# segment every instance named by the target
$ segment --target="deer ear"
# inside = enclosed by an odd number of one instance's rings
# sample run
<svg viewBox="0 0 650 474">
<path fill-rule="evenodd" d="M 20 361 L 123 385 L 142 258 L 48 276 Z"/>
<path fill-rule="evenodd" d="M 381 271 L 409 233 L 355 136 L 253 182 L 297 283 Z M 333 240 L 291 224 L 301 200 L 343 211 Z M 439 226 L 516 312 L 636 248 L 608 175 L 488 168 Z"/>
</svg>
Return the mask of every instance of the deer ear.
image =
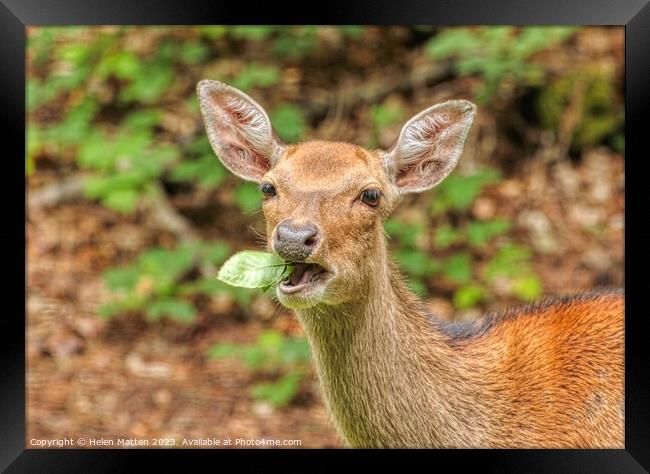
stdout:
<svg viewBox="0 0 650 474">
<path fill-rule="evenodd" d="M 453 100 L 432 106 L 413 117 L 403 127 L 397 140 L 384 156 L 387 171 L 402 193 L 419 192 L 429 189 L 441 182 L 455 167 L 461 155 L 466 138 L 473 122 L 476 106 L 471 102 L 464 100 Z"/>
<path fill-rule="evenodd" d="M 214 80 L 201 80 L 196 87 L 201 111 L 209 140 L 214 151 L 226 167 L 234 174 L 244 179 L 258 182 L 275 163 L 283 151 L 284 146 L 274 131 L 265 110 L 246 94 L 230 86 Z"/>
</svg>

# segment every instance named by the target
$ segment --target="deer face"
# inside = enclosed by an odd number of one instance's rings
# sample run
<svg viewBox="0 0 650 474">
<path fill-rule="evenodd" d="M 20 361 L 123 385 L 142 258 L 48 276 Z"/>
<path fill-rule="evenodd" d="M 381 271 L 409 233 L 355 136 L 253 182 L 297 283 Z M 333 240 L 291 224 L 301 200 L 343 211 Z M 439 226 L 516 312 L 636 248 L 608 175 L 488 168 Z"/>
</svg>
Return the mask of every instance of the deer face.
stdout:
<svg viewBox="0 0 650 474">
<path fill-rule="evenodd" d="M 362 290 L 363 276 L 371 265 L 373 256 L 382 236 L 382 222 L 396 202 L 398 194 L 383 169 L 378 155 L 350 144 L 325 142 L 308 142 L 286 149 L 273 168 L 261 178 L 261 188 L 265 193 L 263 208 L 267 225 L 268 248 L 289 261 L 297 262 L 296 268 L 288 280 L 278 286 L 278 298 L 284 305 L 295 308 L 316 303 L 336 304 L 351 298 Z"/>
<path fill-rule="evenodd" d="M 267 249 L 295 264 L 295 269 L 288 279 L 278 286 L 277 295 L 280 302 L 289 308 L 300 309 L 322 304 L 335 305 L 364 295 L 374 275 L 383 270 L 385 249 L 383 222 L 398 202 L 401 194 L 426 190 L 436 185 L 453 170 L 459 158 L 475 112 L 475 106 L 467 101 L 451 101 L 431 107 L 412 118 L 403 128 L 396 142 L 389 151 L 371 151 L 346 143 L 316 141 L 287 146 L 275 134 L 265 111 L 244 93 L 217 81 L 201 81 L 197 87 L 201 109 L 212 147 L 225 166 L 236 175 L 260 184 L 267 227 Z"/>
</svg>

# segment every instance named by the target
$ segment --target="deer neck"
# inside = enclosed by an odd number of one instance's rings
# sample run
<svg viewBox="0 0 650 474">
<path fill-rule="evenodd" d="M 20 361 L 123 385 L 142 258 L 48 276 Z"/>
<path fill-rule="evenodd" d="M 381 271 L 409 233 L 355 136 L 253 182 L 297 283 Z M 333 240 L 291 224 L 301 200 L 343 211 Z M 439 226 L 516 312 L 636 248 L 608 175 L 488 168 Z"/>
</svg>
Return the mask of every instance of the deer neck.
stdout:
<svg viewBox="0 0 650 474">
<path fill-rule="evenodd" d="M 335 306 L 320 306 L 297 312 L 311 345 L 317 371 L 330 412 L 339 431 L 350 445 L 367 447 L 422 446 L 456 446 L 458 405 L 472 404 L 465 397 L 473 392 L 471 385 L 475 383 L 466 361 L 464 366 L 455 350 L 445 342 L 445 337 L 427 322 L 426 313 L 417 298 L 407 289 L 384 249 L 379 255 L 380 271 L 373 271 L 366 290 L 358 299 Z"/>
</svg>

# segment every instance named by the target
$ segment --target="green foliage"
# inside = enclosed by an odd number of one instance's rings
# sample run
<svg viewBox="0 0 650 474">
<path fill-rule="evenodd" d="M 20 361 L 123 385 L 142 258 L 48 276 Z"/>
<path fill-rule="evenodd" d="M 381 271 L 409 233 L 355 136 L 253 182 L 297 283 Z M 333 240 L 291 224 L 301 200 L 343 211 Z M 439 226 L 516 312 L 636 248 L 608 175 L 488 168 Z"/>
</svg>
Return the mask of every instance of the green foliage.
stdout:
<svg viewBox="0 0 650 474">
<path fill-rule="evenodd" d="M 229 27 L 221 25 L 210 25 L 206 26 L 201 26 L 197 27 L 197 31 L 203 36 L 213 41 L 223 38 L 227 33 Z"/>
<path fill-rule="evenodd" d="M 212 189 L 216 188 L 226 180 L 228 173 L 212 150 L 207 136 L 201 136 L 189 145 L 187 149 L 187 158 L 176 165 L 170 172 L 170 179 L 179 182 L 183 182 L 196 183 L 200 187 L 204 189 Z"/>
<path fill-rule="evenodd" d="M 269 383 L 261 383 L 254 386 L 251 393 L 254 398 L 266 400 L 276 407 L 287 405 L 294 399 L 299 389 L 299 385 L 303 378 L 303 373 L 289 373 L 279 378 L 277 381 Z"/>
<path fill-rule="evenodd" d="M 245 66 L 244 69 L 235 76 L 230 81 L 233 86 L 242 90 L 246 91 L 252 88 L 259 87 L 264 88 L 276 85 L 280 79 L 280 72 L 278 68 L 274 66 L 260 64 L 254 62 Z"/>
<path fill-rule="evenodd" d="M 433 241 L 435 246 L 440 249 L 444 249 L 458 242 L 462 238 L 462 234 L 456 229 L 449 225 L 444 225 L 437 228 L 434 232 L 434 239 Z"/>
<path fill-rule="evenodd" d="M 530 301 L 541 296 L 543 288 L 541 281 L 535 274 L 530 261 L 531 253 L 529 250 L 513 244 L 508 244 L 500 249 L 486 265 L 484 273 L 484 277 L 486 281 L 491 282 L 500 279 L 508 283 L 510 293 L 524 301 Z"/>
<path fill-rule="evenodd" d="M 518 274 L 523 266 L 525 266 L 532 253 L 523 247 L 512 244 L 508 244 L 500 249 L 494 257 L 489 262 L 486 268 L 485 277 L 491 280 L 501 276 L 514 276 Z"/>
<path fill-rule="evenodd" d="M 472 268 L 471 256 L 466 252 L 457 252 L 459 253 L 454 253 L 444 262 L 443 271 L 443 275 L 448 279 L 456 283 L 468 283 L 472 278 L 473 271 Z"/>
<path fill-rule="evenodd" d="M 487 185 L 497 182 L 500 178 L 499 171 L 492 169 L 484 169 L 469 175 L 464 175 L 454 174 L 448 177 L 434 189 L 431 207 L 433 214 L 441 214 L 450 211 L 464 211 L 469 208 Z"/>
<path fill-rule="evenodd" d="M 612 72 L 598 68 L 587 67 L 561 77 L 542 90 L 537 101 L 537 110 L 542 127 L 558 131 L 562 120 L 573 100 L 577 105 L 580 118 L 571 138 L 573 146 L 578 149 L 596 145 L 607 140 L 612 148 L 620 152 L 624 151 L 624 135 L 623 131 L 624 121 L 623 108 L 621 102 L 617 100 Z"/>
<path fill-rule="evenodd" d="M 495 237 L 506 233 L 511 229 L 512 224 L 509 220 L 503 219 L 495 219 L 487 221 L 475 221 L 471 222 L 467 225 L 466 232 L 467 238 L 470 244 L 476 246 L 480 246 L 486 244 Z"/>
<path fill-rule="evenodd" d="M 267 39 L 267 37 L 273 33 L 275 27 L 271 26 L 235 26 L 229 29 L 231 35 L 236 38 L 249 40 L 256 41 L 261 41 Z"/>
<path fill-rule="evenodd" d="M 509 294 L 525 302 L 538 297 L 542 291 L 541 281 L 535 275 L 530 262 L 531 254 L 527 249 L 510 243 L 507 237 L 513 223 L 508 219 L 475 220 L 468 211 L 487 186 L 498 181 L 500 175 L 493 169 L 483 169 L 468 175 L 452 175 L 435 188 L 431 206 L 433 221 L 406 222 L 394 217 L 385 222 L 385 232 L 394 239 L 394 255 L 401 268 L 408 276 L 407 283 L 412 290 L 425 298 L 429 293 L 429 288 L 433 281 L 444 281 L 446 287 L 453 287 L 453 303 L 457 309 L 467 309 L 486 301 L 495 284 L 506 280 Z M 437 251 L 436 256 L 432 257 L 432 249 L 424 249 L 421 245 L 428 240 Z M 496 242 L 498 247 L 496 253 L 485 256 L 486 249 L 492 248 Z M 459 221 L 453 225 L 449 223 L 452 214 Z M 500 244 L 498 238 L 504 238 L 506 243 Z M 431 238 L 424 239 L 423 235 Z"/>
<path fill-rule="evenodd" d="M 272 48 L 273 52 L 279 56 L 294 59 L 298 59 L 308 54 L 315 49 L 317 42 L 317 37 L 318 29 L 314 26 L 306 26 L 302 27 L 286 28 L 282 30 L 275 40 Z"/>
<path fill-rule="evenodd" d="M 255 184 L 227 180 L 228 173 L 213 152 L 202 128 L 179 139 L 169 128 L 172 98 L 180 96 L 186 111 L 199 114 L 192 82 L 205 75 L 224 80 L 246 91 L 265 89 L 270 93 L 290 79 L 289 68 L 300 67 L 300 61 L 318 50 L 322 41 L 339 48 L 363 39 L 366 26 L 331 27 L 265 25 L 257 26 L 201 26 L 189 28 L 153 28 L 148 31 L 153 46 L 142 46 L 131 40 L 134 27 L 90 28 L 35 28 L 28 35 L 30 78 L 27 87 L 28 129 L 26 173 L 31 175 L 44 157 L 64 160 L 90 174 L 85 194 L 122 213 L 131 213 L 166 181 L 218 192 L 221 185 L 234 206 L 248 214 L 259 211 L 262 196 Z M 425 296 L 438 280 L 452 293 L 456 307 L 467 308 L 485 302 L 497 282 L 507 281 L 511 295 L 527 300 L 541 293 L 541 286 L 530 265 L 528 250 L 512 245 L 511 222 L 505 219 L 476 220 L 469 212 L 477 197 L 500 178 L 498 171 L 489 169 L 466 175 L 453 174 L 433 190 L 429 217 L 417 222 L 388 219 L 385 230 L 393 239 L 396 260 L 408 275 L 408 285 Z M 605 143 L 620 151 L 624 150 L 623 113 L 612 73 L 598 68 L 580 68 L 550 81 L 537 59 L 538 54 L 568 39 L 576 29 L 564 27 L 476 27 L 437 29 L 425 26 L 414 28 L 420 36 L 431 35 L 424 49 L 432 60 L 452 59 L 458 74 L 480 77 L 483 87 L 477 91 L 480 100 L 487 101 L 510 85 L 538 88 L 537 111 L 541 126 L 557 131 L 577 89 L 583 88 L 581 118 L 573 134 L 573 146 L 578 148 Z M 142 311 L 150 318 L 170 317 L 190 321 L 194 316 L 192 302 L 200 295 L 229 295 L 245 308 L 250 302 L 252 291 L 228 286 L 219 281 L 195 276 L 197 261 L 213 260 L 219 266 L 231 252 L 222 244 L 214 246 L 212 258 L 207 250 L 187 250 L 189 257 L 178 249 L 146 252 L 130 266 L 107 271 L 106 281 L 120 297 L 104 312 Z M 269 114 L 280 137 L 289 143 L 307 138 L 312 125 L 300 107 L 274 100 Z M 399 100 L 389 99 L 368 109 L 375 143 L 386 128 L 402 123 L 409 115 Z M 169 251 L 174 255 L 169 262 L 156 266 Z M 273 57 L 263 57 L 258 51 L 268 51 Z"/>
<path fill-rule="evenodd" d="M 193 322 L 196 316 L 196 312 L 193 306 L 187 302 L 183 300 L 175 298 L 167 298 L 151 302 L 146 309 L 146 315 L 151 319 L 159 319 L 162 317 L 168 317 L 173 320 L 183 323 L 189 323 Z"/>
<path fill-rule="evenodd" d="M 259 210 L 261 205 L 262 197 L 258 185 L 249 182 L 245 182 L 238 185 L 235 190 L 235 202 L 244 214 L 250 214 Z"/>
<path fill-rule="evenodd" d="M 308 341 L 301 337 L 286 337 L 276 331 L 263 331 L 253 344 L 240 344 L 222 343 L 213 345 L 208 351 L 208 357 L 217 359 L 226 358 L 235 358 L 241 360 L 247 368 L 255 373 L 275 378 L 272 382 L 258 383 L 251 388 L 251 397 L 265 400 L 276 406 L 284 406 L 290 403 L 298 393 L 300 385 L 308 368 L 310 353 Z"/>
<path fill-rule="evenodd" d="M 408 222 L 404 222 L 396 218 L 392 217 L 387 219 L 384 226 L 386 232 L 391 236 L 395 236 L 399 238 L 403 245 L 410 247 L 414 247 L 416 244 L 416 239 L 424 229 L 424 223 L 420 222 L 414 223 Z"/>
<path fill-rule="evenodd" d="M 406 113 L 403 107 L 397 105 L 381 104 L 383 105 L 375 105 L 370 108 L 370 113 L 373 124 L 376 130 L 381 130 L 396 123 L 401 123 L 406 117 Z"/>
<path fill-rule="evenodd" d="M 232 250 L 225 242 L 215 241 L 181 245 L 174 249 L 154 248 L 147 250 L 140 255 L 133 264 L 108 270 L 103 274 L 104 282 L 108 290 L 113 293 L 113 299 L 99 310 L 103 317 L 111 317 L 125 312 L 143 311 L 149 320 L 155 320 L 165 317 L 184 323 L 192 323 L 196 316 L 196 311 L 188 298 L 196 294 L 233 294 L 228 286 L 213 279 L 202 278 L 188 281 L 188 277 L 196 266 L 206 262 L 215 265 L 222 264 Z M 250 302 L 250 290 L 238 289 L 233 296 L 244 307 Z"/>
<path fill-rule="evenodd" d="M 271 111 L 270 116 L 271 121 L 275 130 L 282 139 L 287 142 L 296 142 L 302 139 L 306 132 L 307 128 L 307 123 L 303 111 L 299 107 L 289 104 L 284 104 Z"/>
<path fill-rule="evenodd" d="M 219 271 L 217 278 L 227 284 L 238 287 L 251 288 L 269 288 L 275 286 L 281 281 L 287 278 L 293 270 L 294 266 L 286 262 L 275 254 L 266 252 L 248 250 L 239 252 L 231 257 L 224 263 Z"/>
<path fill-rule="evenodd" d="M 150 27 L 146 41 L 152 41 L 153 48 L 133 41 L 134 27 L 90 28 L 37 28 L 28 34 L 30 67 L 39 68 L 30 77 L 27 88 L 28 132 L 26 175 L 33 173 L 43 156 L 71 161 L 90 175 L 86 182 L 85 195 L 120 213 L 132 213 L 140 202 L 161 191 L 161 180 L 187 184 L 207 190 L 213 190 L 225 184 L 228 173 L 215 155 L 202 128 L 193 137 L 175 138 L 164 131 L 170 122 L 166 99 L 183 94 L 187 95 L 186 107 L 198 115 L 198 106 L 193 89 L 176 79 L 188 76 L 198 81 L 199 69 L 216 58 L 215 41 L 251 44 L 270 41 L 272 53 L 292 60 L 309 53 L 319 41 L 318 27 L 256 26 L 201 26 L 181 29 Z M 152 319 L 167 317 L 189 322 L 196 316 L 191 302 L 201 295 L 230 295 L 244 308 L 249 306 L 253 291 L 229 286 L 215 279 L 196 277 L 195 266 L 210 258 L 206 241 L 203 249 L 146 250 L 131 266 L 107 270 L 105 278 L 117 298 L 102 308 L 102 314 L 108 316 L 125 312 L 142 312 Z M 280 65 L 258 61 L 247 61 L 224 70 L 222 79 L 243 90 L 278 86 L 283 75 Z M 302 110 L 292 105 L 280 103 L 269 113 L 279 134 L 286 142 L 304 139 L 309 126 Z M 234 189 L 233 203 L 246 213 L 258 212 L 262 196 L 255 184 L 238 182 Z M 357 37 L 364 32 L 364 27 L 350 27 L 339 33 L 344 37 Z M 229 253 L 217 246 L 212 260 L 222 263 Z M 175 271 L 175 261 L 183 262 L 182 272 Z"/>
<path fill-rule="evenodd" d="M 145 104 L 153 104 L 159 101 L 161 97 L 173 82 L 174 78 L 173 70 L 168 65 L 163 62 L 145 62 L 137 73 L 133 75 L 129 85 L 124 88 L 120 94 L 120 98 L 126 102 L 135 102 Z"/>
<path fill-rule="evenodd" d="M 403 123 L 406 118 L 406 110 L 398 103 L 392 103 L 388 100 L 381 104 L 370 106 L 370 117 L 373 128 L 373 135 L 365 146 L 372 148 L 377 148 L 382 133 L 385 129 L 394 125 Z"/>
<path fill-rule="evenodd" d="M 178 150 L 170 145 L 156 145 L 148 132 L 126 126 L 113 136 L 108 137 L 99 132 L 89 134 L 79 146 L 77 160 L 80 167 L 101 172 L 86 181 L 86 194 L 90 197 L 100 199 L 107 207 L 126 213 L 131 212 L 147 186 L 162 175 L 169 164 L 178 158 Z"/>
<path fill-rule="evenodd" d="M 78 167 L 96 172 L 87 182 L 86 195 L 98 199 L 106 206 L 123 213 L 132 212 L 149 187 L 168 173 L 181 178 L 202 173 L 201 184 L 220 184 L 219 165 L 213 173 L 206 170 L 216 161 L 200 156 L 192 166 L 184 163 L 179 171 L 175 171 L 183 152 L 177 145 L 160 140 L 155 131 L 160 124 L 163 110 L 155 106 L 174 85 L 177 67 L 204 61 L 209 53 L 207 46 L 197 40 L 184 43 L 163 39 L 154 54 L 143 56 L 131 49 L 127 39 L 130 27 L 121 27 L 114 33 L 104 33 L 104 29 L 59 29 L 41 28 L 30 36 L 30 53 L 39 59 L 40 66 L 52 70 L 44 80 L 30 79 L 27 90 L 29 119 L 43 107 L 53 107 L 64 112 L 60 117 L 29 125 L 26 172 L 32 172 L 40 155 L 74 156 Z M 109 127 L 102 119 L 107 101 L 106 94 L 113 96 L 111 115 L 119 120 L 119 127 Z M 55 42 L 51 40 L 53 36 L 59 39 Z"/>
<path fill-rule="evenodd" d="M 527 301 L 531 301 L 542 295 L 542 285 L 541 280 L 536 276 L 531 274 L 522 276 L 514 280 L 511 285 L 511 289 L 512 293 L 522 300 Z"/>
<path fill-rule="evenodd" d="M 474 283 L 470 283 L 459 287 L 454 293 L 453 298 L 454 306 L 459 309 L 464 309 L 473 307 L 485 298 L 485 289 L 480 285 Z"/>
<path fill-rule="evenodd" d="M 270 50 L 274 55 L 283 60 L 298 60 L 310 54 L 317 49 L 320 40 L 318 31 L 324 27 L 312 26 L 293 26 L 267 25 L 265 26 L 205 27 L 201 27 L 201 32 L 208 38 L 215 39 L 229 36 L 239 41 L 245 41 L 255 44 L 270 45 Z M 334 31 L 342 38 L 358 39 L 365 33 L 365 27 L 348 25 L 336 27 Z"/>
<path fill-rule="evenodd" d="M 434 60 L 454 58 L 456 71 L 462 76 L 475 74 L 483 78 L 483 86 L 477 93 L 476 100 L 485 104 L 497 93 L 503 80 L 509 77 L 518 83 L 536 85 L 541 84 L 544 78 L 544 70 L 531 60 L 533 55 L 565 40 L 574 33 L 575 27 L 553 26 L 519 28 L 509 26 L 485 27 L 450 28 L 433 37 L 426 46 L 426 53 Z"/>
<path fill-rule="evenodd" d="M 396 257 L 402 268 L 412 277 L 417 277 L 415 278 L 431 276 L 439 272 L 442 266 L 441 263 L 431 259 L 426 253 L 416 249 L 407 247 L 400 249 L 396 252 Z"/>
</svg>

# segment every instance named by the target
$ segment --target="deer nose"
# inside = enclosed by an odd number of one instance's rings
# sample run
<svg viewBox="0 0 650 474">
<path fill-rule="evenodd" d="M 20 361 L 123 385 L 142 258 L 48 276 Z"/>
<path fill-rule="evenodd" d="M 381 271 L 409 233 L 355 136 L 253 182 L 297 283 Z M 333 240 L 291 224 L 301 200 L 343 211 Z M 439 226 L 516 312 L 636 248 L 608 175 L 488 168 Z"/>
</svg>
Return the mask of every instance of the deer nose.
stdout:
<svg viewBox="0 0 650 474">
<path fill-rule="evenodd" d="M 274 244 L 275 251 L 283 258 L 288 261 L 297 262 L 302 262 L 313 253 L 320 241 L 320 231 L 316 226 L 310 223 L 300 226 L 294 225 L 289 222 L 283 222 L 277 226 L 275 235 Z"/>
</svg>

